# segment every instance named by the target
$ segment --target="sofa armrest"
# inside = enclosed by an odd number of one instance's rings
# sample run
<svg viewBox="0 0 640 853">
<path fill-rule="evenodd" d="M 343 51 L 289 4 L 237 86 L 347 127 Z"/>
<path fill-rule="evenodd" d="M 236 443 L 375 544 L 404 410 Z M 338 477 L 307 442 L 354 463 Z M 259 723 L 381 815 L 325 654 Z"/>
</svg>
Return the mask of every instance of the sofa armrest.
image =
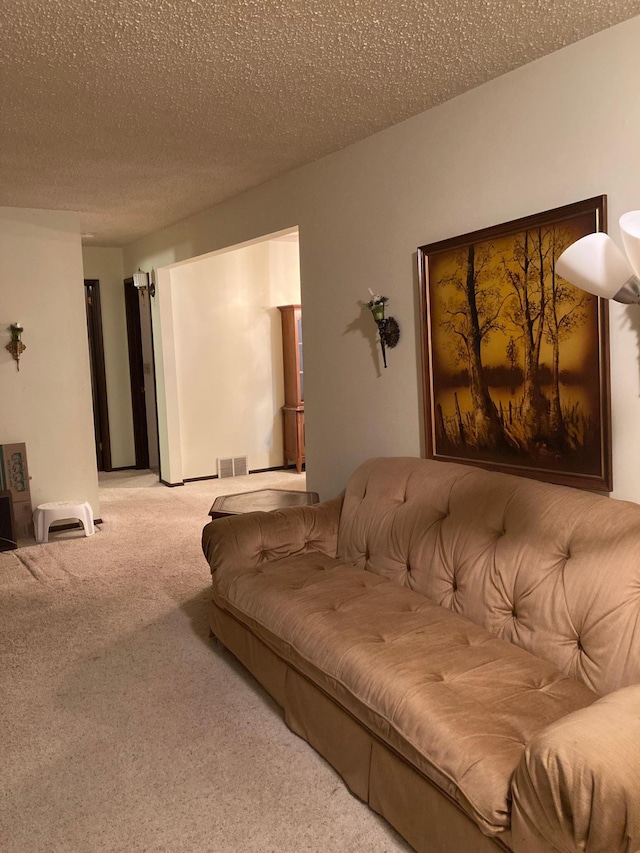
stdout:
<svg viewBox="0 0 640 853">
<path fill-rule="evenodd" d="M 310 551 L 317 551 L 330 556 L 336 556 L 338 529 L 343 496 L 312 506 L 295 507 L 267 512 L 254 512 L 217 519 L 207 524 L 203 530 L 202 547 L 213 573 L 219 569 L 254 567 L 264 562 Z"/>
<path fill-rule="evenodd" d="M 526 747 L 513 779 L 512 825 L 513 849 L 518 853 L 570 853 L 635 853 L 640 850 L 640 685 L 634 685 L 609 694 L 588 707 L 568 715 L 539 732 Z"/>
</svg>

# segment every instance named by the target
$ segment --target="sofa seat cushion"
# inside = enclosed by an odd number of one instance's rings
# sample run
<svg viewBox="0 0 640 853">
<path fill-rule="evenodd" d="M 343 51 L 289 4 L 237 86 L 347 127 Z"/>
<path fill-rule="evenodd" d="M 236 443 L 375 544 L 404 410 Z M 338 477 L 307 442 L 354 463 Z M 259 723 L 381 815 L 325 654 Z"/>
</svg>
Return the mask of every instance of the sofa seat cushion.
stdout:
<svg viewBox="0 0 640 853">
<path fill-rule="evenodd" d="M 412 590 L 374 574 L 318 553 L 308 553 L 263 563 L 256 568 L 228 568 L 214 572 L 214 600 L 254 632 L 265 643 L 350 712 L 373 733 L 408 760 L 466 811 L 488 835 L 497 835 L 510 825 L 510 781 L 526 744 L 535 733 L 570 712 L 591 704 L 598 697 L 586 687 L 560 673 L 554 666 L 505 641 Z"/>
</svg>

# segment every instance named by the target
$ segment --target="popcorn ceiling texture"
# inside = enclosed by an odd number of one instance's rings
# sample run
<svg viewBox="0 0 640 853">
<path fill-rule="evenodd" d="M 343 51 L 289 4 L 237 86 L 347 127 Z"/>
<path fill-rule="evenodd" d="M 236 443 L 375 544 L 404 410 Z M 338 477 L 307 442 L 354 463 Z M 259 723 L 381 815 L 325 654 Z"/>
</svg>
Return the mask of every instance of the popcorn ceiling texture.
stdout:
<svg viewBox="0 0 640 853">
<path fill-rule="evenodd" d="M 0 116 L 0 205 L 79 210 L 84 231 L 96 235 L 85 242 L 100 245 L 122 245 L 283 173 L 339 149 L 575 41 L 640 13 L 640 0 L 349 0 L 88 0 L 6 0 L 0 7 Z"/>
</svg>

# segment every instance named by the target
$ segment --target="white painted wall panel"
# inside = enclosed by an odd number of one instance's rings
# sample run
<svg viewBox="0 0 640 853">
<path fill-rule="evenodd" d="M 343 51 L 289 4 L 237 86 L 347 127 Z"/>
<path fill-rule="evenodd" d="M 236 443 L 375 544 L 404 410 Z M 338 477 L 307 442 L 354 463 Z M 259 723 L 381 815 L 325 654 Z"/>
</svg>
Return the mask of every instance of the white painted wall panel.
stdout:
<svg viewBox="0 0 640 853">
<path fill-rule="evenodd" d="M 173 267 L 169 270 L 173 318 L 173 346 L 175 355 L 177 407 L 183 479 L 215 475 L 217 458 L 247 455 L 250 470 L 277 467 L 283 464 L 281 407 L 283 402 L 281 319 L 276 305 L 300 302 L 300 287 L 297 243 L 267 241 Z"/>
<path fill-rule="evenodd" d="M 98 489 L 83 278 L 79 217 L 74 213 L 5 208 L 0 208 L 0 401 L 0 444 L 25 441 L 26 445 L 33 503 L 64 500 L 87 500 L 92 504 L 95 516 L 99 515 Z M 27 348 L 21 359 L 19 373 L 5 346 L 10 337 L 6 327 L 18 320 L 24 325 L 23 341 Z"/>
</svg>

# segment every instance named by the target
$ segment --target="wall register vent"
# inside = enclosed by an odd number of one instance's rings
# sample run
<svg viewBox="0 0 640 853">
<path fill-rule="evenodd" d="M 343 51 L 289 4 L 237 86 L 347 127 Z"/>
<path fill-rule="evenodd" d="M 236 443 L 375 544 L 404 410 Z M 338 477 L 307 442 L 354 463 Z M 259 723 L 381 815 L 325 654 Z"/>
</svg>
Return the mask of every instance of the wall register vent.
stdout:
<svg viewBox="0 0 640 853">
<path fill-rule="evenodd" d="M 248 474 L 248 456 L 244 456 L 223 458 L 219 458 L 217 462 L 217 472 L 219 478 L 224 478 L 242 476 Z"/>
</svg>

